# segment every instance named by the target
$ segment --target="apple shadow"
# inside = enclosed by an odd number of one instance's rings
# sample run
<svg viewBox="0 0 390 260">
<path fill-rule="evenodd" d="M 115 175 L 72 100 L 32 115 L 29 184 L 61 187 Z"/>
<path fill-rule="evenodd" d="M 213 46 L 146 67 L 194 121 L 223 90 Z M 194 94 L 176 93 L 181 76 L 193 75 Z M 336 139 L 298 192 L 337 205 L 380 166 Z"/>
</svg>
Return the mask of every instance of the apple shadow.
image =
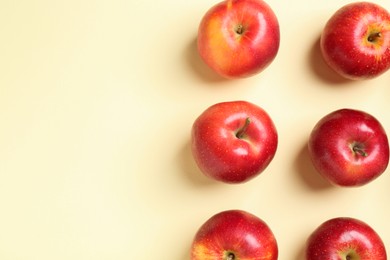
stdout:
<svg viewBox="0 0 390 260">
<path fill-rule="evenodd" d="M 213 83 L 224 82 L 228 80 L 219 75 L 206 65 L 199 55 L 197 48 L 197 38 L 195 38 L 191 40 L 191 41 L 188 45 L 185 51 L 185 57 L 191 69 L 203 80 L 209 83 Z"/>
<path fill-rule="evenodd" d="M 192 155 L 190 142 L 188 140 L 183 146 L 179 152 L 177 160 L 179 164 L 181 171 L 179 172 L 183 173 L 183 176 L 192 183 L 197 186 L 207 186 L 216 185 L 216 182 L 212 180 L 203 174 L 198 167 Z"/>
<path fill-rule="evenodd" d="M 187 260 L 191 258 L 191 248 L 188 248 L 185 253 L 182 259 L 183 260 Z"/>
<path fill-rule="evenodd" d="M 327 181 L 317 172 L 312 163 L 310 158 L 309 153 L 306 142 L 302 147 L 295 160 L 294 166 L 295 166 L 297 172 L 300 176 L 302 181 L 306 184 L 306 186 L 313 190 L 323 190 L 332 188 L 333 186 Z"/>
<path fill-rule="evenodd" d="M 308 60 L 309 66 L 316 75 L 323 81 L 330 84 L 331 86 L 348 85 L 352 83 L 353 81 L 345 78 L 340 75 L 328 66 L 322 56 L 320 45 L 320 35 L 314 42 L 309 53 L 309 57 Z"/>
<path fill-rule="evenodd" d="M 304 260 L 305 258 L 305 246 L 302 246 L 298 252 L 296 257 L 295 260 Z"/>
</svg>

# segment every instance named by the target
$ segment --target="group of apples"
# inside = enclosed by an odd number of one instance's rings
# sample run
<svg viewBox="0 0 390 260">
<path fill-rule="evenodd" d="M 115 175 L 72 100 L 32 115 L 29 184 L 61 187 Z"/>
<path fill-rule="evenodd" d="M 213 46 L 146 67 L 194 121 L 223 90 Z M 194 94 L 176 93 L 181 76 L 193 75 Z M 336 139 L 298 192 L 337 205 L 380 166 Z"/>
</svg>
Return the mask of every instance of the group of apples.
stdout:
<svg viewBox="0 0 390 260">
<path fill-rule="evenodd" d="M 214 104 L 201 113 L 192 126 L 191 143 L 193 157 L 201 172 L 213 179 L 230 184 L 247 182 L 262 173 L 271 162 L 277 150 L 278 138 L 276 127 L 267 112 L 260 107 L 249 102 L 241 100 Z M 262 0 L 225 0 L 210 8 L 200 22 L 197 42 L 199 54 L 206 64 L 218 74 L 229 79 L 248 77 L 259 73 L 272 63 L 278 52 L 280 40 L 280 30 L 276 15 L 267 3 Z M 314 126 L 308 141 L 308 150 L 315 169 L 332 184 L 341 187 L 356 187 L 364 185 L 379 177 L 387 168 L 389 161 L 389 145 L 386 133 L 380 122 L 373 116 L 363 111 L 345 108 L 334 111 L 325 116 Z M 338 74 L 347 79 L 354 80 L 372 79 L 386 72 L 390 67 L 390 13 L 379 5 L 368 2 L 355 2 L 343 6 L 332 15 L 325 25 L 320 40 L 321 53 L 326 63 Z M 206 221 L 199 229 L 194 238 L 191 249 L 191 260 L 247 260 L 251 259 L 274 260 L 278 258 L 278 248 L 276 238 L 267 224 L 255 215 L 241 210 L 228 210 L 216 214 Z M 306 260 L 383 260 L 387 259 L 384 243 L 376 232 L 366 222 L 350 217 L 340 217 L 324 221 L 307 239 L 305 254 Z"/>
</svg>

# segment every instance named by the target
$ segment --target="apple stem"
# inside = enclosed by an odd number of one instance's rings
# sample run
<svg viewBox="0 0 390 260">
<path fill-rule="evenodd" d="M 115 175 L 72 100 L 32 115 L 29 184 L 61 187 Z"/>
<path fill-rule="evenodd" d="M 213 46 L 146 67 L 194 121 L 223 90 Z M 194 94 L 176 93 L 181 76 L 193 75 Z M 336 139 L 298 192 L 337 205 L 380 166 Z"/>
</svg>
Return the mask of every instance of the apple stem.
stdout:
<svg viewBox="0 0 390 260">
<path fill-rule="evenodd" d="M 235 255 L 233 253 L 229 253 L 227 256 L 227 260 L 234 260 L 235 259 Z"/>
<path fill-rule="evenodd" d="M 236 28 L 235 32 L 240 35 L 243 34 L 244 30 L 244 28 L 242 24 L 239 24 Z"/>
<path fill-rule="evenodd" d="M 374 42 L 379 38 L 382 36 L 380 32 L 375 32 L 377 33 L 373 33 L 368 36 L 367 40 L 370 42 Z"/>
<path fill-rule="evenodd" d="M 251 121 L 249 117 L 247 117 L 245 121 L 245 123 L 243 127 L 236 133 L 236 137 L 240 139 L 244 136 Z"/>
<path fill-rule="evenodd" d="M 367 157 L 368 155 L 364 150 L 363 148 L 357 145 L 355 145 L 354 147 L 353 145 L 353 150 L 354 152 L 359 154 L 360 155 L 364 157 Z"/>
</svg>

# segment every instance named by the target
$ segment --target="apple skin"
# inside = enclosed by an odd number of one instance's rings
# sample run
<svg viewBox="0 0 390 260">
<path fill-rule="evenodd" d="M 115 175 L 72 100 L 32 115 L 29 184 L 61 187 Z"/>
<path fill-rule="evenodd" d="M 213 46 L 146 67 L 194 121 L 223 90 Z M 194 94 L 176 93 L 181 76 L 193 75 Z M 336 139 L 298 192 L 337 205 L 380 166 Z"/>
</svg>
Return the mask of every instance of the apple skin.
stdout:
<svg viewBox="0 0 390 260">
<path fill-rule="evenodd" d="M 227 210 L 216 214 L 206 221 L 198 230 L 194 238 L 191 249 L 191 260 L 256 260 L 260 259 L 265 260 L 276 260 L 278 257 L 278 247 L 276 239 L 273 233 L 267 224 L 263 220 L 252 214 L 242 210 Z"/>
<path fill-rule="evenodd" d="M 376 231 L 366 223 L 355 218 L 345 217 L 337 217 L 326 221 L 314 230 L 307 240 L 305 254 L 306 260 L 374 260 L 387 260 L 386 250 L 382 240 Z"/>
<path fill-rule="evenodd" d="M 221 76 L 229 79 L 249 77 L 260 72 L 270 65 L 275 58 L 278 52 L 280 41 L 280 33 L 279 24 L 276 16 L 268 4 L 261 0 L 227 0 L 217 4 L 208 10 L 201 20 L 198 30 L 197 46 L 200 56 L 207 65 Z"/>
<path fill-rule="evenodd" d="M 273 122 L 265 110 L 254 104 L 246 101 L 229 101 L 215 104 L 206 109 L 193 123 L 191 137 L 191 147 L 193 156 L 200 169 L 206 176 L 219 181 L 227 183 L 242 183 L 248 181 L 261 173 L 267 167 L 274 157 L 277 149 L 278 139 L 277 131 Z"/>
<path fill-rule="evenodd" d="M 309 154 L 314 166 L 320 174 L 333 184 L 346 187 L 361 186 L 366 184 L 372 181 L 381 175 L 387 167 L 389 160 L 389 148 L 388 139 L 385 130 L 378 120 L 371 115 L 363 111 L 352 109 L 339 109 L 323 117 L 314 127 L 310 135 L 308 145 Z"/>
<path fill-rule="evenodd" d="M 354 2 L 344 6 L 334 13 L 327 22 L 323 30 L 320 41 L 321 52 L 325 61 L 333 70 L 346 79 L 357 80 L 369 79 L 377 77 L 387 71 L 390 67 L 390 15 L 388 11 L 382 7 L 376 4 L 368 2 Z"/>
</svg>

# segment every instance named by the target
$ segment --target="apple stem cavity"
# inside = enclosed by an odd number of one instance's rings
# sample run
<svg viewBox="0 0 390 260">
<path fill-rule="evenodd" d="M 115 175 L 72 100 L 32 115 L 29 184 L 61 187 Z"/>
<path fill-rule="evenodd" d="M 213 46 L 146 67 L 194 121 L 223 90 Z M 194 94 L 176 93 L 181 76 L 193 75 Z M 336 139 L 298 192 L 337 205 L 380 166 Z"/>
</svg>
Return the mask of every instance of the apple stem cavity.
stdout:
<svg viewBox="0 0 390 260">
<path fill-rule="evenodd" d="M 354 144 L 352 148 L 353 152 L 354 152 L 364 157 L 367 157 L 368 156 L 367 152 L 365 152 L 363 147 L 361 145 L 357 144 L 355 144 L 355 146 Z"/>
<path fill-rule="evenodd" d="M 235 258 L 235 257 L 234 253 L 229 252 L 227 255 L 226 260 L 234 260 Z"/>
<path fill-rule="evenodd" d="M 375 32 L 377 33 L 372 33 L 368 36 L 367 40 L 372 43 L 374 43 L 382 36 L 380 32 Z"/>
<path fill-rule="evenodd" d="M 242 139 L 244 136 L 248 128 L 250 123 L 251 123 L 251 121 L 249 117 L 247 117 L 245 121 L 245 123 L 243 127 L 236 133 L 236 137 L 239 139 Z"/>
<path fill-rule="evenodd" d="M 242 35 L 244 32 L 244 26 L 241 24 L 237 25 L 237 27 L 235 28 L 235 32 L 240 35 Z"/>
</svg>

